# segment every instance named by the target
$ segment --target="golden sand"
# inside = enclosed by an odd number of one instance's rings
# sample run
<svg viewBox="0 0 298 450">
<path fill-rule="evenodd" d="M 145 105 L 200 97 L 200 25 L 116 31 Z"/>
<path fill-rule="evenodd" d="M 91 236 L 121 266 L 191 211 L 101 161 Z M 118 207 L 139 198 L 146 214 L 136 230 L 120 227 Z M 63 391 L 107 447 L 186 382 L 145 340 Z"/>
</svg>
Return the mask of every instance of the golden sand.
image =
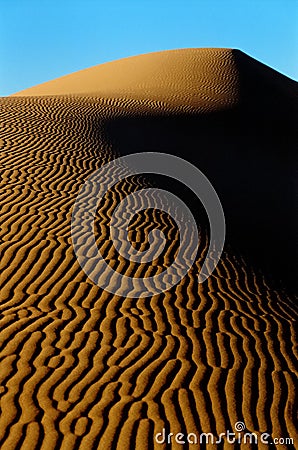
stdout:
<svg viewBox="0 0 298 450">
<path fill-rule="evenodd" d="M 297 238 L 292 188 L 295 182 L 294 128 L 297 111 L 297 88 L 295 83 L 240 52 L 227 49 L 188 49 L 138 56 L 84 70 L 32 88 L 1 100 L 2 131 L 0 160 L 1 164 L 1 287 L 0 450 L 25 449 L 101 449 L 138 450 L 167 448 L 154 440 L 164 427 L 168 433 L 212 433 L 216 436 L 228 430 L 234 431 L 234 423 L 243 420 L 248 431 L 298 440 L 295 427 L 297 399 L 296 299 L 293 293 L 295 255 Z M 92 172 L 118 155 L 147 150 L 177 154 L 196 164 L 210 179 L 222 200 L 227 220 L 227 247 L 213 275 L 201 286 L 196 278 L 206 250 L 207 236 L 202 225 L 197 262 L 179 284 L 162 294 L 143 299 L 121 298 L 105 292 L 88 279 L 76 260 L 71 241 L 71 211 L 81 185 Z M 117 185 L 100 208 L 96 220 L 98 244 L 113 268 L 134 276 L 148 275 L 172 257 L 179 242 L 175 224 L 162 214 L 138 215 L 132 225 L 136 242 L 143 243 L 154 222 L 172 242 L 161 259 L 152 267 L 141 268 L 118 257 L 109 239 L 108 224 L 115 205 L 127 194 L 147 185 L 145 178 L 135 177 Z M 242 442 L 238 448 L 254 448 Z M 171 449 L 183 448 L 174 442 Z M 237 448 L 226 443 L 222 448 Z M 269 447 L 259 443 L 260 449 Z"/>
</svg>

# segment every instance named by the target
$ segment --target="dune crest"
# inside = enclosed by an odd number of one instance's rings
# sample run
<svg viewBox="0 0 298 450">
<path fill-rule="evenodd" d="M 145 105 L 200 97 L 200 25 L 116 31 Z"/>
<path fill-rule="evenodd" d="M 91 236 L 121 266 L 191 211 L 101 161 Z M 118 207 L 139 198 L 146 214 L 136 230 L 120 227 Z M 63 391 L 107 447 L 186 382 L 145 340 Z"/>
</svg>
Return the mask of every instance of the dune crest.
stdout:
<svg viewBox="0 0 298 450">
<path fill-rule="evenodd" d="M 260 63 L 239 50 L 214 48 L 186 49 L 157 52 L 127 58 L 103 64 L 79 71 L 21 91 L 12 96 L 79 95 L 94 95 L 102 97 L 125 97 L 140 100 L 158 100 L 166 103 L 168 107 L 191 106 L 195 108 L 206 107 L 212 110 L 231 107 L 239 102 L 241 93 L 241 85 L 243 76 L 252 77 L 250 83 L 254 89 L 256 77 L 259 83 L 268 82 L 277 88 L 293 88 L 294 82 L 288 78 Z"/>
</svg>

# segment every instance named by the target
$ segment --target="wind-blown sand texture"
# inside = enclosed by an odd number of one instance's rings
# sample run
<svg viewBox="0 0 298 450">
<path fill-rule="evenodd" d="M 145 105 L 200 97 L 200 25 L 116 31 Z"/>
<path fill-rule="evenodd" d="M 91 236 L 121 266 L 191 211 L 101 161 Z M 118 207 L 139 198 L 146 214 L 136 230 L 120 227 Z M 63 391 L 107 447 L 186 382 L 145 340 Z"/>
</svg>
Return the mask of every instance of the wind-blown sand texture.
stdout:
<svg viewBox="0 0 298 450">
<path fill-rule="evenodd" d="M 242 420 L 250 432 L 268 432 L 274 437 L 293 437 L 297 444 L 297 315 L 295 268 L 297 264 L 297 224 L 296 152 L 297 84 L 239 51 L 227 49 L 188 49 L 144 55 L 90 68 L 1 99 L 1 276 L 1 387 L 0 450 L 25 449 L 134 449 L 183 448 L 174 442 L 170 448 L 156 443 L 154 436 L 166 427 L 167 433 L 212 433 L 217 436 Z M 227 223 L 227 245 L 219 265 L 207 281 L 200 286 L 196 278 L 208 247 L 204 215 L 195 200 L 174 182 L 171 187 L 195 208 L 200 231 L 197 262 L 180 284 L 162 294 L 143 299 L 121 298 L 108 293 L 92 283 L 80 268 L 73 251 L 70 230 L 72 207 L 81 185 L 92 172 L 117 156 L 140 151 L 165 152 L 181 156 L 196 165 L 212 182 L 223 204 Z M 118 257 L 111 244 L 108 227 L 113 209 L 125 195 L 151 183 L 149 177 L 132 177 L 118 184 L 100 206 L 96 220 L 97 242 L 106 259 L 114 269 L 131 276 L 148 276 L 170 262 L 180 241 L 174 221 L 152 210 L 137 215 L 131 225 L 131 237 L 143 250 L 149 230 L 156 226 L 163 230 L 170 243 L 164 255 L 152 266 L 140 266 Z M 218 445 L 189 445 L 189 448 L 256 448 L 249 444 L 224 444 Z M 292 447 L 271 445 L 271 449 Z M 269 448 L 259 442 L 258 448 Z"/>
</svg>

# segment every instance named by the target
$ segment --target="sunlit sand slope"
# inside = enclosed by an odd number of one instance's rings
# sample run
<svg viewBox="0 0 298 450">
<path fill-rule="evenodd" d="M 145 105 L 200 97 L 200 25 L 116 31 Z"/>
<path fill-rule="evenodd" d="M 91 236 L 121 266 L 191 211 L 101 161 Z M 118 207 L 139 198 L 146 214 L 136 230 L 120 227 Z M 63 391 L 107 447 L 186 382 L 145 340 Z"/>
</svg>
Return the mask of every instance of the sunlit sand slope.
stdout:
<svg viewBox="0 0 298 450">
<path fill-rule="evenodd" d="M 296 86 L 293 82 L 239 52 L 223 49 L 192 49 L 136 57 L 79 72 L 1 100 L 1 187 L 0 196 L 1 365 L 0 372 L 1 386 L 0 449 L 159 449 L 167 446 L 155 442 L 155 435 L 165 428 L 167 433 L 213 433 L 215 437 L 229 429 L 232 433 L 236 421 L 244 421 L 247 431 L 298 440 L 296 426 L 297 416 L 297 306 L 292 284 L 282 276 L 277 280 L 272 261 L 282 270 L 284 256 L 295 258 L 294 236 L 295 212 L 292 199 L 294 182 L 294 127 Z M 180 283 L 164 293 L 143 299 L 115 296 L 104 291 L 87 278 L 76 260 L 71 241 L 71 212 L 80 187 L 91 173 L 119 155 L 145 150 L 164 151 L 186 157 L 206 173 L 218 191 L 227 214 L 227 227 L 241 230 L 235 239 L 228 231 L 227 246 L 215 273 L 201 286 L 196 279 L 209 243 L 203 216 L 198 212 L 199 239 L 197 261 Z M 164 231 L 169 243 L 162 255 L 153 264 L 139 266 L 120 257 L 112 246 L 109 230 L 109 220 L 117 204 L 129 193 L 151 185 L 151 180 L 140 176 L 129 178 L 115 186 L 100 205 L 95 223 L 97 243 L 110 266 L 126 275 L 142 277 L 157 273 L 172 261 L 179 244 L 179 236 L 174 220 L 154 209 L 134 216 L 130 229 L 132 239 L 141 249 L 145 248 L 148 234 L 155 226 Z M 274 234 L 274 250 L 266 257 L 247 250 L 256 242 L 271 244 L 273 231 L 262 212 L 260 198 L 269 200 L 262 207 L 266 210 L 278 188 L 282 193 L 280 217 L 275 213 L 279 233 Z M 248 123 L 255 101 L 247 75 L 249 71 L 261 84 L 260 109 L 269 112 L 265 124 L 271 128 L 260 133 L 260 117 Z M 277 97 L 284 119 L 271 112 Z M 293 236 L 292 255 L 287 247 L 285 236 Z M 173 184 L 174 193 L 188 200 L 180 187 Z M 277 185 L 269 189 L 267 183 L 274 179 Z M 196 448 L 217 448 L 199 443 Z M 238 448 L 254 448 L 242 442 Z M 269 448 L 291 448 L 288 444 Z M 183 448 L 173 442 L 172 449 Z M 247 228 L 252 234 L 240 234 Z M 221 448 L 233 448 L 226 442 Z M 275 138 L 268 139 L 271 129 Z M 260 449 L 269 447 L 259 443 Z"/>
</svg>

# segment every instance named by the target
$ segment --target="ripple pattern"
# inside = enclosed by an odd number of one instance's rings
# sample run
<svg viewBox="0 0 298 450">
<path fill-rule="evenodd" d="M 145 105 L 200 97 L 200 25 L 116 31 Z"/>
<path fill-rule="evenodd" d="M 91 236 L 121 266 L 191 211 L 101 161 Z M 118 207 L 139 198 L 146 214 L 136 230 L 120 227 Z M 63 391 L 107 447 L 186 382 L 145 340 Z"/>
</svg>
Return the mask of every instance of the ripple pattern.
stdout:
<svg viewBox="0 0 298 450">
<path fill-rule="evenodd" d="M 1 450 L 25 449 L 101 449 L 138 450 L 168 447 L 156 443 L 154 436 L 165 428 L 169 432 L 220 434 L 241 420 L 250 432 L 267 432 L 276 437 L 292 437 L 297 441 L 297 332 L 295 299 L 284 291 L 272 288 L 263 276 L 233 252 L 226 251 L 212 276 L 202 286 L 197 283 L 197 275 L 208 247 L 207 236 L 202 227 L 196 264 L 179 284 L 168 291 L 150 298 L 135 299 L 117 297 L 103 291 L 88 280 L 76 261 L 70 238 L 71 210 L 80 186 L 93 171 L 117 155 L 105 133 L 104 120 L 134 110 L 145 113 L 157 107 L 144 101 L 102 99 L 95 97 L 57 96 L 53 97 L 19 97 L 2 99 L 0 220 L 1 287 L 0 432 Z M 127 194 L 151 183 L 140 177 L 132 177 L 114 188 L 99 208 L 96 222 L 97 242 L 111 267 L 132 276 L 156 273 L 173 258 L 180 240 L 174 222 L 164 214 L 149 210 L 136 216 L 131 228 L 131 237 L 140 249 L 146 244 L 146 236 L 155 224 L 161 227 L 170 242 L 165 252 L 151 266 L 129 263 L 115 253 L 108 235 L 108 225 L 114 206 Z M 182 447 L 173 442 L 172 449 Z M 214 448 L 203 444 L 199 448 Z M 250 448 L 246 443 L 238 448 Z"/>
</svg>

